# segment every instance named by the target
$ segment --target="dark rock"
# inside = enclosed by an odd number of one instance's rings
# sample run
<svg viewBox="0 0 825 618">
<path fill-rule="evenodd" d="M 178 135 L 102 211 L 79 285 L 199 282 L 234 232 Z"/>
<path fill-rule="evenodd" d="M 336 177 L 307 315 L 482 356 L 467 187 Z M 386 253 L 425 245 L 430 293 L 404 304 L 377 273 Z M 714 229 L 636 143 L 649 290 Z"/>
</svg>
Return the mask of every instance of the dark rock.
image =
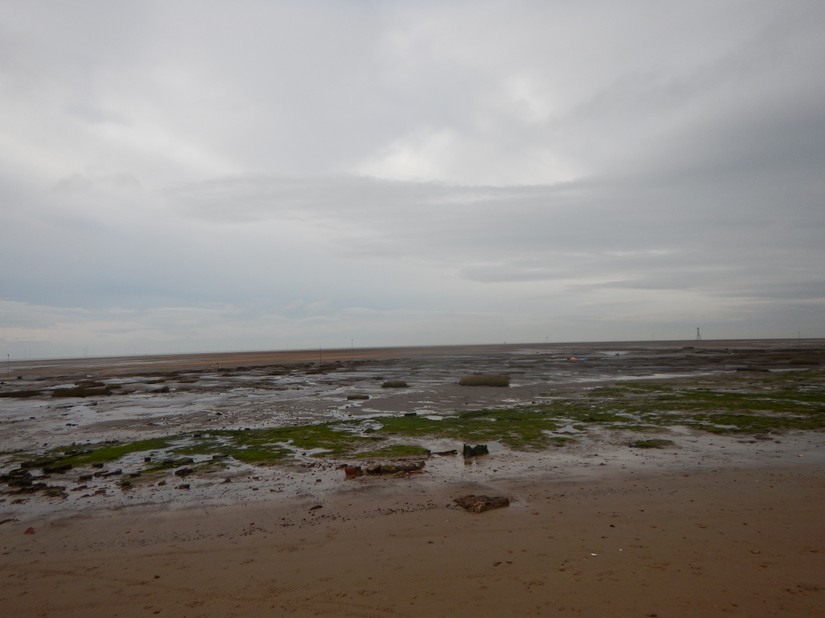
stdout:
<svg viewBox="0 0 825 618">
<path fill-rule="evenodd" d="M 363 475 L 363 471 L 361 466 L 344 466 L 345 476 L 346 479 L 352 479 L 357 477 Z"/>
<path fill-rule="evenodd" d="M 54 464 L 44 465 L 42 468 L 43 472 L 47 474 L 58 473 L 64 473 L 67 471 L 72 469 L 72 465 L 67 463 L 63 464 Z"/>
<path fill-rule="evenodd" d="M 186 467 L 178 469 L 174 472 L 175 476 L 182 477 L 184 477 L 190 475 L 194 472 L 192 468 Z"/>
<path fill-rule="evenodd" d="M 44 494 L 50 497 L 55 497 L 66 498 L 69 496 L 65 491 L 65 487 L 59 486 L 49 486 L 44 489 Z"/>
<path fill-rule="evenodd" d="M 20 494 L 27 494 L 48 489 L 49 486 L 44 482 L 39 482 L 35 483 L 32 483 L 28 485 L 21 486 L 13 493 Z"/>
<path fill-rule="evenodd" d="M 489 510 L 506 507 L 510 506 L 510 499 L 504 496 L 467 495 L 455 499 L 454 503 L 467 511 L 475 513 L 480 513 Z"/>
<path fill-rule="evenodd" d="M 488 448 L 486 444 L 482 444 L 474 446 L 463 444 L 463 456 L 466 458 L 480 456 L 489 454 Z"/>
<path fill-rule="evenodd" d="M 190 488 L 190 484 L 186 483 L 188 484 L 182 484 L 177 487 L 180 490 L 189 490 Z"/>
<path fill-rule="evenodd" d="M 32 485 L 33 479 L 31 473 L 26 470 L 20 469 L 14 469 L 8 473 L 0 476 L 0 481 L 7 483 L 11 487 L 27 487 Z"/>
<path fill-rule="evenodd" d="M 454 449 L 452 450 L 443 451 L 437 452 L 432 453 L 437 456 L 453 456 L 457 455 L 458 450 Z"/>
</svg>

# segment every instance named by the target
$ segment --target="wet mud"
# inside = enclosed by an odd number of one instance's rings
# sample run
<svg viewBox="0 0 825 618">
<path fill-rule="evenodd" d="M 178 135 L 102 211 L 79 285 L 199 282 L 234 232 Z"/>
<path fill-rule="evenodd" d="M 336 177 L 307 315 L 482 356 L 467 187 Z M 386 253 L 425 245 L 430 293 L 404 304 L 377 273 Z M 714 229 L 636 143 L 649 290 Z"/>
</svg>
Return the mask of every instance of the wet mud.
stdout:
<svg viewBox="0 0 825 618">
<path fill-rule="evenodd" d="M 591 408 L 612 409 L 610 401 L 632 401 L 649 408 L 652 399 L 683 390 L 732 394 L 787 391 L 782 375 L 806 375 L 805 384 L 796 386 L 796 402 L 811 416 L 825 410 L 818 402 L 822 394 L 825 345 L 820 341 L 667 342 L 479 346 L 286 353 L 77 360 L 9 364 L 0 391 L 0 470 L 6 481 L 0 501 L 0 519 L 24 512 L 156 504 L 181 505 L 250 502 L 285 496 L 313 501 L 335 491 L 387 490 L 385 479 L 361 478 L 346 481 L 344 466 L 358 464 L 350 452 L 338 456 L 328 440 L 316 448 L 295 439 L 283 439 L 270 466 L 201 447 L 205 441 L 249 431 L 246 446 L 262 431 L 339 422 L 367 437 L 374 419 L 399 418 L 447 419 L 478 410 L 534 410 L 562 402 L 588 401 Z M 557 440 L 545 448 L 514 448 L 504 440 L 487 439 L 488 456 L 464 458 L 460 433 L 405 436 L 403 442 L 432 453 L 421 470 L 392 481 L 396 489 L 415 490 L 425 483 L 452 483 L 494 487 L 497 481 L 556 473 L 570 478 L 648 466 L 698 466 L 731 461 L 760 463 L 822 456 L 819 431 L 755 430 L 713 433 L 682 422 L 645 428 L 616 422 L 619 417 L 555 419 L 552 430 L 538 429 Z M 49 468 L 50 452 L 83 453 L 107 443 L 119 445 L 139 442 L 146 445 L 100 463 Z M 508 376 L 510 386 L 460 386 L 463 377 Z M 641 391 L 632 385 L 651 385 L 671 390 Z M 480 415 L 477 424 L 496 420 Z"/>
</svg>

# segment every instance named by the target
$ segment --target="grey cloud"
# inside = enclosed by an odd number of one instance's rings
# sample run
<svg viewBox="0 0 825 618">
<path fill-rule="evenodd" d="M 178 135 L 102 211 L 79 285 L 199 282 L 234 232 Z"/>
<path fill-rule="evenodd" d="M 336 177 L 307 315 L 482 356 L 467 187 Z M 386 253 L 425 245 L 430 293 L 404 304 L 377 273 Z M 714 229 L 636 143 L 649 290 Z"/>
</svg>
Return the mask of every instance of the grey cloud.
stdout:
<svg viewBox="0 0 825 618">
<path fill-rule="evenodd" d="M 358 329 L 389 345 L 394 332 L 415 333 L 415 340 L 484 339 L 500 323 L 512 324 L 514 334 L 541 339 L 555 332 L 622 338 L 654 321 L 674 333 L 703 315 L 734 332 L 784 333 L 783 307 L 804 328 L 821 335 L 825 167 L 825 89 L 819 60 L 825 53 L 825 5 L 812 1 L 589 2 L 302 3 L 83 2 L 69 6 L 12 1 L 0 27 L 0 208 L 1 296 L 18 331 L 0 337 L 47 337 L 46 331 L 13 317 L 34 306 L 45 322 L 78 324 L 125 341 L 131 329 L 164 345 L 182 331 L 192 340 L 220 330 L 222 342 L 249 342 L 270 323 L 313 346 L 313 333 Z"/>
</svg>

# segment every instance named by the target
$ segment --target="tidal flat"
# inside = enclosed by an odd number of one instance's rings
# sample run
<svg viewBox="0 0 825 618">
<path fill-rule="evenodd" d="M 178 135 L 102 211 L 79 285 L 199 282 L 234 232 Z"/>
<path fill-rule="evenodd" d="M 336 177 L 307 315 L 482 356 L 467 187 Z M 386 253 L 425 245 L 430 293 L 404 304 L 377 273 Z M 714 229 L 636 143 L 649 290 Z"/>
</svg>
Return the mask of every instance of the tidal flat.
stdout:
<svg viewBox="0 0 825 618">
<path fill-rule="evenodd" d="M 229 354 L 13 363 L 0 389 L 0 600 L 7 614 L 22 617 L 273 616 L 559 615 L 564 616 L 821 616 L 825 589 L 816 576 L 825 569 L 825 342 L 789 340 L 483 346 L 310 352 Z M 467 510 L 466 504 L 496 506 L 490 512 Z"/>
<path fill-rule="evenodd" d="M 735 452 L 741 462 L 803 442 L 819 442 L 825 430 L 825 346 L 820 341 L 675 342 L 486 346 L 330 351 L 313 359 L 290 353 L 262 353 L 18 363 L 0 386 L 0 512 L 7 519 L 32 509 L 41 511 L 148 503 L 219 503 L 261 498 L 262 492 L 312 496 L 341 487 L 344 477 L 340 470 L 353 463 L 414 458 L 426 461 L 425 474 L 444 482 L 492 482 L 561 468 L 581 474 L 595 457 L 613 466 L 672 465 L 710 461 Z M 467 460 L 460 455 L 463 445 L 487 444 L 491 455 Z"/>
</svg>

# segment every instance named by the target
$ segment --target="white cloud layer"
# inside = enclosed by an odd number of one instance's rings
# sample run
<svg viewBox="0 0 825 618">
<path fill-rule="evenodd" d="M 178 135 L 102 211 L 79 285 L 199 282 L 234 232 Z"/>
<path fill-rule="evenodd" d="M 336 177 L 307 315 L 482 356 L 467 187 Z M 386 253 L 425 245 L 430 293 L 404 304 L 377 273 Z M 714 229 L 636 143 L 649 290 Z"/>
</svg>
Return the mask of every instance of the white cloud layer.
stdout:
<svg viewBox="0 0 825 618">
<path fill-rule="evenodd" d="M 629 1 L 347 3 L 337 2 L 33 2 L 6 0 L 0 30 L 0 346 L 12 357 L 279 348 L 554 340 L 689 338 L 700 325 L 706 337 L 825 337 L 825 79 L 825 5 L 818 1 L 708 0 L 689 3 Z"/>
</svg>

